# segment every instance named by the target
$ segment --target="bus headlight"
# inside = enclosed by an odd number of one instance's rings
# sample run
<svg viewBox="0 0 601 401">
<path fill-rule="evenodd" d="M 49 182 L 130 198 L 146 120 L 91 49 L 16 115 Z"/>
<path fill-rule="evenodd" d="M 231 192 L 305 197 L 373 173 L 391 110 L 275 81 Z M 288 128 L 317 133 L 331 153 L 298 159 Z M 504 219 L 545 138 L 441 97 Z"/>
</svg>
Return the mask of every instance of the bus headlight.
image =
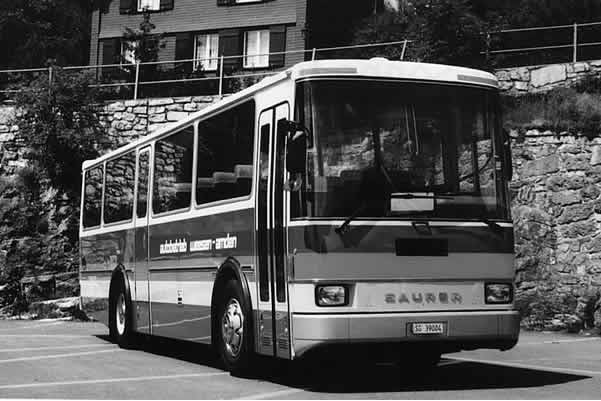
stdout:
<svg viewBox="0 0 601 401">
<path fill-rule="evenodd" d="M 316 304 L 319 306 L 343 306 L 347 305 L 347 292 L 345 286 L 339 285 L 322 285 L 316 287 Z"/>
<path fill-rule="evenodd" d="M 485 300 L 486 304 L 504 304 L 511 303 L 513 295 L 513 288 L 512 284 L 504 283 L 485 283 Z"/>
</svg>

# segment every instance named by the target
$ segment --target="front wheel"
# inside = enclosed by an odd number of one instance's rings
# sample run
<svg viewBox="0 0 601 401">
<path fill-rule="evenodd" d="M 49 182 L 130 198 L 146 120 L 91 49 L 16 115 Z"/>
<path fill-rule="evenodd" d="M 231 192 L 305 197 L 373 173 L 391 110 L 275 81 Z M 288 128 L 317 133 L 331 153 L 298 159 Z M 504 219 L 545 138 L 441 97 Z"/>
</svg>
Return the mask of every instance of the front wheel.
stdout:
<svg viewBox="0 0 601 401">
<path fill-rule="evenodd" d="M 216 338 L 215 344 L 221 360 L 228 371 L 238 373 L 244 372 L 249 366 L 250 361 L 253 352 L 252 347 L 252 328 L 250 312 L 250 306 L 243 295 L 240 287 L 236 281 L 231 280 L 224 287 L 217 306 L 217 312 L 214 323 L 214 334 Z"/>
<path fill-rule="evenodd" d="M 131 347 L 133 334 L 132 329 L 133 322 L 132 321 L 131 301 L 127 296 L 125 285 L 120 279 L 110 297 L 109 314 L 109 327 L 110 335 L 114 342 L 123 348 Z"/>
</svg>

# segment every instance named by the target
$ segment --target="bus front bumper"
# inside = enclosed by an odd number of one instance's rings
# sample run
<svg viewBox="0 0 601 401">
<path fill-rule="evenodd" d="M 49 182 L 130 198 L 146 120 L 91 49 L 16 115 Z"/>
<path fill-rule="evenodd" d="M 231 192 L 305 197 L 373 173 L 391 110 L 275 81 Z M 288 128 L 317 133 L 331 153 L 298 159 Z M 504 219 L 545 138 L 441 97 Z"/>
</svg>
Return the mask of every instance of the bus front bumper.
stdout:
<svg viewBox="0 0 601 401">
<path fill-rule="evenodd" d="M 312 348 L 340 344 L 411 343 L 426 342 L 439 347 L 442 352 L 455 352 L 466 349 L 489 348 L 505 350 L 513 347 L 518 341 L 520 317 L 517 311 L 506 310 L 502 311 L 452 312 L 390 313 L 350 314 L 307 314 L 297 313 L 293 314 L 294 356 L 299 357 Z M 443 334 L 413 334 L 413 323 L 443 323 Z"/>
</svg>

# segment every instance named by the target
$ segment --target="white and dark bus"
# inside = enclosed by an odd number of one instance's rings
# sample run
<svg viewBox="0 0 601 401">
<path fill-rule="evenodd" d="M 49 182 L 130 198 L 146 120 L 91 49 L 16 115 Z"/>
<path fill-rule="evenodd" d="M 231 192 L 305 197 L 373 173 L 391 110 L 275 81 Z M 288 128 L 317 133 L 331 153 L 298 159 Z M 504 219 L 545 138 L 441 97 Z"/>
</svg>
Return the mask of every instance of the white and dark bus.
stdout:
<svg viewBox="0 0 601 401">
<path fill-rule="evenodd" d="M 138 333 L 213 344 L 228 370 L 247 368 L 254 354 L 293 359 L 330 347 L 364 348 L 391 353 L 407 349 L 424 363 L 435 364 L 443 353 L 476 348 L 509 349 L 517 343 L 520 319 L 513 303 L 513 235 L 507 184 L 512 175 L 508 136 L 501 130 L 497 79 L 487 72 L 451 66 L 374 59 L 370 60 L 331 60 L 304 62 L 214 104 L 177 123 L 84 164 L 80 236 L 81 258 L 80 277 L 82 306 L 87 313 L 108 325 L 111 336 L 122 346 L 129 346 Z"/>
</svg>

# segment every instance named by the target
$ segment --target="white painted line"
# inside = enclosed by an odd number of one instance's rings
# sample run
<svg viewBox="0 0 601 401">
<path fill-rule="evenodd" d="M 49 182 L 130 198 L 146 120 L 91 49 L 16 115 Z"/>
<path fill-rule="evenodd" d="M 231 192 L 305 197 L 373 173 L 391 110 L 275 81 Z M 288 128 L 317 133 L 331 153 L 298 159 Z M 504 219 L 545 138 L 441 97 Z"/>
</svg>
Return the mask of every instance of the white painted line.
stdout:
<svg viewBox="0 0 601 401">
<path fill-rule="evenodd" d="M 10 333 L 12 334 L 1 334 L 0 338 L 11 337 L 15 337 L 24 338 L 33 337 L 38 338 L 38 337 L 61 338 L 89 338 L 93 337 L 93 334 L 81 335 L 54 334 L 14 334 Z"/>
<path fill-rule="evenodd" d="M 110 383 L 129 382 L 140 381 L 163 380 L 170 379 L 191 378 L 206 377 L 222 375 L 229 375 L 229 372 L 212 372 L 210 373 L 204 373 L 182 374 L 158 376 L 149 376 L 103 379 L 72 381 L 37 383 L 18 384 L 8 385 L 0 385 L 0 390 L 9 389 L 29 388 L 40 387 L 65 386 L 68 385 L 80 385 L 99 384 Z"/>
<path fill-rule="evenodd" d="M 540 365 L 535 365 L 518 363 L 498 361 L 494 360 L 488 360 L 472 358 L 456 357 L 452 357 L 452 359 L 465 362 L 470 362 L 488 364 L 500 366 L 519 368 L 534 370 L 538 370 L 556 373 L 562 373 L 567 374 L 580 375 L 601 376 L 601 371 L 588 370 L 567 368 L 559 367 L 552 367 Z"/>
<path fill-rule="evenodd" d="M 554 344 L 573 343 L 584 342 L 597 341 L 601 341 L 601 337 L 593 337 L 591 338 L 578 339 L 558 340 L 548 340 L 540 342 L 520 342 L 516 345 L 518 346 L 531 345 L 543 345 Z"/>
<path fill-rule="evenodd" d="M 451 365 L 459 364 L 464 363 L 463 361 L 455 360 L 449 360 L 447 361 L 442 361 L 436 366 L 441 367 Z"/>
<path fill-rule="evenodd" d="M 81 348 L 103 347 L 110 346 L 115 346 L 109 343 L 105 343 L 103 344 L 86 344 L 82 345 L 60 346 L 38 347 L 20 348 L 4 349 L 0 349 L 0 353 L 19 352 L 31 351 L 46 350 L 68 349 Z"/>
<path fill-rule="evenodd" d="M 240 398 L 239 400 L 255 400 L 275 398 L 277 399 L 283 396 L 297 393 L 306 391 L 304 389 L 292 388 L 293 389 L 288 389 L 258 394 Z"/>
<path fill-rule="evenodd" d="M 63 321 L 56 321 L 52 322 L 25 326 L 22 326 L 10 328 L 4 328 L 0 329 L 0 331 L 4 332 L 5 331 L 13 331 L 23 329 L 37 328 L 44 327 L 53 326 L 61 324 L 63 324 Z"/>
<path fill-rule="evenodd" d="M 88 355 L 104 353 L 120 351 L 122 349 L 117 348 L 113 349 L 105 350 L 73 353 L 63 354 L 58 354 L 42 356 L 37 356 L 16 358 L 12 359 L 0 360 L 0 364 L 16 362 L 29 361 L 36 360 L 51 359 L 72 357 Z"/>
</svg>

